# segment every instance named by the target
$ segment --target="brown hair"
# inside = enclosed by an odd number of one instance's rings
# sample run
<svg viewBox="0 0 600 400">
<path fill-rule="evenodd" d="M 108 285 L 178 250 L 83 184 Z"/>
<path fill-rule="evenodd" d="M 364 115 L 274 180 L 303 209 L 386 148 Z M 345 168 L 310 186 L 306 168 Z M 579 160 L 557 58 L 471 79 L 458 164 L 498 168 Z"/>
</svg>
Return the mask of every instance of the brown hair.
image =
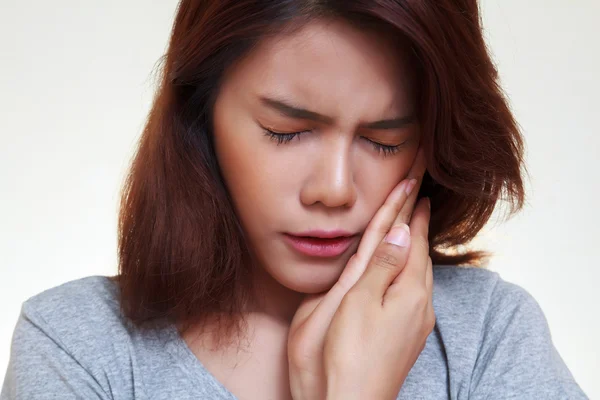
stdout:
<svg viewBox="0 0 600 400">
<path fill-rule="evenodd" d="M 164 317 L 185 325 L 220 315 L 232 317 L 223 321 L 227 332 L 234 326 L 251 291 L 248 250 L 244 236 L 219 170 L 213 147 L 211 126 L 212 108 L 225 69 L 241 59 L 263 36 L 287 32 L 311 18 L 342 18 L 357 26 L 383 29 L 408 41 L 415 57 L 419 89 L 419 115 L 428 168 L 419 196 L 431 197 L 430 254 L 434 264 L 479 265 L 490 254 L 481 251 L 451 252 L 472 239 L 488 221 L 499 200 L 509 201 L 511 215 L 523 207 L 524 191 L 521 174 L 524 169 L 522 137 L 498 82 L 498 74 L 484 43 L 477 0 L 369 0 L 277 0 L 256 2 L 247 0 L 183 0 L 179 4 L 167 52 L 164 56 L 159 85 L 144 131 L 123 188 L 119 221 L 119 285 L 123 312 L 136 324 Z"/>
</svg>

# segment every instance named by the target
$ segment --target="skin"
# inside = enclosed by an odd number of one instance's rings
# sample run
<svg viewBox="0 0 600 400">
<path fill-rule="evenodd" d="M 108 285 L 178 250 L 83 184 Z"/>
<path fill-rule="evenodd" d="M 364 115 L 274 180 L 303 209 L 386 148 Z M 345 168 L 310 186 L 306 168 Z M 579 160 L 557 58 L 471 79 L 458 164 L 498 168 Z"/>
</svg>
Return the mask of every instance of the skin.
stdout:
<svg viewBox="0 0 600 400">
<path fill-rule="evenodd" d="M 267 311 L 278 318 L 290 320 L 303 294 L 323 292 L 334 285 L 352 254 L 356 252 L 360 239 L 372 217 L 394 187 L 408 172 L 414 160 L 419 142 L 419 131 L 417 121 L 395 129 L 368 129 L 361 126 L 370 122 L 415 115 L 410 66 L 391 42 L 381 35 L 360 32 L 341 21 L 314 21 L 292 36 L 266 40 L 245 59 L 228 72 L 216 101 L 214 112 L 214 132 L 216 153 L 227 186 L 233 198 L 237 212 L 263 275 L 260 282 L 269 286 L 264 304 L 279 304 L 278 309 Z M 312 229 L 341 229 L 358 235 L 350 249 L 342 256 L 334 260 L 311 259 L 298 255 L 287 246 L 282 237 L 283 232 L 298 233 Z M 319 122 L 289 117 L 260 100 L 264 97 L 282 99 L 297 106 L 331 117 L 332 121 Z M 278 132 L 310 131 L 281 144 L 264 134 L 263 127 Z M 383 156 L 366 138 L 387 145 L 402 145 L 395 154 Z"/>
<path fill-rule="evenodd" d="M 206 368 L 231 391 L 241 398 L 247 398 L 249 391 L 258 398 L 291 398 L 288 371 L 287 340 L 294 315 L 302 326 L 324 294 L 334 286 L 361 244 L 373 251 L 382 238 L 372 233 L 371 244 L 362 244 L 368 239 L 367 228 L 376 214 L 393 190 L 408 174 L 414 164 L 419 146 L 420 132 L 416 114 L 413 71 L 407 49 L 379 33 L 358 30 L 342 21 L 315 20 L 293 34 L 263 40 L 247 57 L 227 70 L 215 104 L 213 120 L 215 148 L 221 170 L 255 259 L 257 298 L 247 311 L 251 332 L 245 355 L 241 359 L 237 351 L 213 353 L 206 340 L 192 340 L 198 334 L 192 330 L 184 339 Z M 357 235 L 351 247 L 341 256 L 331 259 L 310 258 L 298 254 L 286 244 L 282 233 L 299 233 L 314 229 L 347 231 Z M 325 115 L 318 120 L 291 115 L 266 98 Z M 265 134 L 265 128 L 280 133 L 304 132 L 283 144 Z M 327 322 L 349 287 L 344 287 L 324 312 Z M 354 273 L 353 283 L 366 267 L 371 255 L 366 252 Z M 417 187 L 404 213 L 405 223 L 414 205 Z M 317 340 L 322 341 L 327 328 L 311 322 L 320 336 Z M 396 147 L 390 152 L 376 148 L 372 142 Z M 296 390 L 307 392 L 324 389 L 299 385 Z M 388 231 L 399 211 L 386 221 Z M 381 120 L 395 120 L 395 123 L 372 125 Z M 303 335 L 302 340 L 311 342 L 315 336 Z"/>
<path fill-rule="evenodd" d="M 430 216 L 429 199 L 423 199 L 414 207 L 417 194 L 416 188 L 425 170 L 425 161 L 421 150 L 411 170 L 408 178 L 395 188 L 370 222 L 356 254 L 350 260 L 336 284 L 326 293 L 306 296 L 296 312 L 288 336 L 288 352 L 290 389 L 294 399 L 361 399 L 366 398 L 395 399 L 403 383 L 422 350 L 435 324 L 435 315 L 433 307 L 433 280 L 432 261 L 429 256 L 428 231 Z M 403 233 L 404 241 L 398 242 L 398 233 Z M 409 182 L 416 182 L 411 190 Z"/>
</svg>

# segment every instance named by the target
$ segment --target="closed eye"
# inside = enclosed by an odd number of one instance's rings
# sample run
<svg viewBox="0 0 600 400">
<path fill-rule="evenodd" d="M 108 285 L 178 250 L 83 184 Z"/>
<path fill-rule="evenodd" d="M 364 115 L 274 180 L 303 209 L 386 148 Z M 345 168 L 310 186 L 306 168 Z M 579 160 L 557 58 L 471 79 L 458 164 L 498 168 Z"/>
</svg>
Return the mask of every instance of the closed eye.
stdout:
<svg viewBox="0 0 600 400">
<path fill-rule="evenodd" d="M 275 140 L 278 144 L 282 144 L 287 143 L 294 139 L 296 137 L 304 133 L 307 133 L 311 131 L 307 131 L 291 132 L 289 133 L 277 132 L 267 129 L 268 128 L 264 128 L 262 129 L 266 132 L 264 133 L 273 140 Z"/>
<path fill-rule="evenodd" d="M 265 128 L 263 128 L 265 135 L 271 139 L 277 142 L 278 145 L 287 143 L 303 134 L 311 132 L 310 130 L 294 132 L 278 132 Z M 365 140 L 372 145 L 375 150 L 384 157 L 390 155 L 396 154 L 409 140 L 404 141 L 404 142 L 397 145 L 388 145 L 380 143 L 370 139 L 363 136 L 360 138 Z"/>
<path fill-rule="evenodd" d="M 361 137 L 370 143 L 375 149 L 377 151 L 384 157 L 390 155 L 396 154 L 408 141 L 408 140 L 405 141 L 397 145 L 388 145 L 377 142 L 372 140 L 365 137 Z"/>
</svg>

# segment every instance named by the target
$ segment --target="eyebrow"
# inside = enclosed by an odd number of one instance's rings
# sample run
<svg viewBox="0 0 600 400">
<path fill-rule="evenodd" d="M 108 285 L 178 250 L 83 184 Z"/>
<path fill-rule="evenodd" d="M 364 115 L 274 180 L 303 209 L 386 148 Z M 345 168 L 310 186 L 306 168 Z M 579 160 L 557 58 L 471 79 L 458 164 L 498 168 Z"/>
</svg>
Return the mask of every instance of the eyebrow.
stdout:
<svg viewBox="0 0 600 400">
<path fill-rule="evenodd" d="M 283 100 L 264 96 L 260 96 L 259 98 L 262 104 L 277 111 L 287 117 L 304 120 L 309 120 L 323 123 L 331 125 L 335 122 L 334 118 L 320 114 L 316 112 L 294 106 Z M 416 121 L 415 114 L 409 114 L 411 115 L 365 123 L 360 125 L 361 128 L 380 130 L 395 129 L 401 128 Z"/>
</svg>

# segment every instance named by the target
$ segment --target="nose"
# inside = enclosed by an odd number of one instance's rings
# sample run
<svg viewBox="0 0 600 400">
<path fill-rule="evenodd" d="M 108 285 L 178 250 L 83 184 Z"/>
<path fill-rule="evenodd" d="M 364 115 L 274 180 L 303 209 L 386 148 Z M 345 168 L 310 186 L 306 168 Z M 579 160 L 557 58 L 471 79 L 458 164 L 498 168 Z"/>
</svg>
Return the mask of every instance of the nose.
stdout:
<svg viewBox="0 0 600 400">
<path fill-rule="evenodd" d="M 303 204 L 309 206 L 317 203 L 321 203 L 328 208 L 350 207 L 355 203 L 357 195 L 353 173 L 352 163 L 351 144 L 339 137 L 326 145 L 322 146 L 320 150 L 306 167 L 311 169 L 306 180 L 303 185 L 300 196 Z"/>
</svg>

